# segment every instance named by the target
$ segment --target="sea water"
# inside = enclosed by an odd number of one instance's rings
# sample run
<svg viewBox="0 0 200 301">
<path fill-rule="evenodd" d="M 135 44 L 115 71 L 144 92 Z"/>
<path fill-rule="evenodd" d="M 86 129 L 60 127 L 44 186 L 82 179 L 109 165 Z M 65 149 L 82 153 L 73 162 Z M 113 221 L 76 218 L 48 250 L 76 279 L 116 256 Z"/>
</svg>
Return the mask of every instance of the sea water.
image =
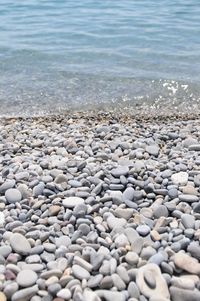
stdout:
<svg viewBox="0 0 200 301">
<path fill-rule="evenodd" d="M 0 115 L 9 114 L 17 115 L 30 114 L 47 114 L 51 112 L 62 112 L 66 110 L 92 108 L 114 107 L 131 105 L 159 103 L 163 108 L 167 105 L 173 109 L 182 103 L 186 108 L 198 103 L 200 98 L 200 1 L 195 0 L 72 0 L 0 0 Z"/>
</svg>

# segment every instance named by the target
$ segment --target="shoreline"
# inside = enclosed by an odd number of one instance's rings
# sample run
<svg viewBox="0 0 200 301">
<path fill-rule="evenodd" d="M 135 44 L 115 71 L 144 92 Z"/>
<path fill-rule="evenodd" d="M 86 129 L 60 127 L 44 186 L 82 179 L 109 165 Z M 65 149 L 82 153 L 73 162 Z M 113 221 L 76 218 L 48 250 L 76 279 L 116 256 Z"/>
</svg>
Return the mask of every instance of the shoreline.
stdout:
<svg viewBox="0 0 200 301">
<path fill-rule="evenodd" d="M 123 109 L 123 111 L 101 112 L 92 111 L 41 117 L 0 118 L 0 292 L 0 300 L 15 301 L 78 301 L 113 301 L 161 301 L 200 300 L 200 258 L 199 254 L 200 228 L 200 122 L 199 115 L 173 114 L 164 117 L 155 112 L 155 116 L 145 114 Z"/>
</svg>

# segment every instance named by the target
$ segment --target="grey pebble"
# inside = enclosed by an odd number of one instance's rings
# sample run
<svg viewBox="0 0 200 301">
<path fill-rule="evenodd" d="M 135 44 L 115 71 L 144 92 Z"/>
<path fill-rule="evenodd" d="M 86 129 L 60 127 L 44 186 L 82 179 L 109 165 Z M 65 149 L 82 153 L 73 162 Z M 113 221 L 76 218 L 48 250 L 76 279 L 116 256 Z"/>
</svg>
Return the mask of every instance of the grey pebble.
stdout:
<svg viewBox="0 0 200 301">
<path fill-rule="evenodd" d="M 11 189 L 6 190 L 5 195 L 5 197 L 9 204 L 10 202 L 10 204 L 15 203 L 21 201 L 22 197 L 21 192 L 17 189 L 13 188 L 9 188 Z"/>
</svg>

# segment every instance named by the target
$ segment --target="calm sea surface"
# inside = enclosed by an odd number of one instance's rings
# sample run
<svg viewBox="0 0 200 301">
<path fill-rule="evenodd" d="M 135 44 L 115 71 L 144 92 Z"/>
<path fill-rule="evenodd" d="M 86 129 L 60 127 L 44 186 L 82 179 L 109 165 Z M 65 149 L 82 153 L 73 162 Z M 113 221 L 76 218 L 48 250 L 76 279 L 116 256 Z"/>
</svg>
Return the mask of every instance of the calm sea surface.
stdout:
<svg viewBox="0 0 200 301">
<path fill-rule="evenodd" d="M 131 105 L 156 102 L 164 106 L 170 103 L 172 108 L 182 104 L 191 107 L 193 103 L 198 104 L 200 97 L 200 1 L 195 0 L 81 0 L 0 0 L 0 114 L 38 114 L 62 111 L 66 109 L 76 109 L 101 107 L 106 106 Z"/>
</svg>

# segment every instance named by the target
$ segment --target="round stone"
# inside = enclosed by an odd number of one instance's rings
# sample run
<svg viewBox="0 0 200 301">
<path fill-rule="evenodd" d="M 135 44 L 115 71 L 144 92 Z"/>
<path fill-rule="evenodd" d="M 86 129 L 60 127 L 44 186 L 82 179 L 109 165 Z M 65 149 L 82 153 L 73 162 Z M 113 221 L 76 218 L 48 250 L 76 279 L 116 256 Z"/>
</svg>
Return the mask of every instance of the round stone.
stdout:
<svg viewBox="0 0 200 301">
<path fill-rule="evenodd" d="M 15 203 L 21 201 L 22 197 L 21 193 L 18 189 L 12 188 L 8 189 L 5 193 L 6 201 L 7 199 L 8 203 Z"/>
<path fill-rule="evenodd" d="M 78 205 L 83 204 L 84 204 L 84 199 L 83 199 L 79 197 L 67 197 L 69 198 L 65 198 L 63 201 L 63 206 L 67 208 L 73 208 Z"/>
<path fill-rule="evenodd" d="M 150 233 L 150 229 L 149 226 L 145 225 L 139 225 L 136 229 L 138 233 L 142 236 L 145 236 L 149 234 Z"/>
<path fill-rule="evenodd" d="M 15 233 L 11 235 L 10 240 L 10 244 L 14 252 L 19 253 L 21 255 L 27 255 L 29 254 L 31 250 L 31 246 L 29 242 L 22 234 L 18 233 Z"/>
<path fill-rule="evenodd" d="M 29 287 L 35 284 L 38 278 L 37 274 L 35 274 L 37 273 L 31 270 L 23 270 L 19 272 L 17 276 L 16 280 L 19 286 L 24 287 Z"/>
</svg>

